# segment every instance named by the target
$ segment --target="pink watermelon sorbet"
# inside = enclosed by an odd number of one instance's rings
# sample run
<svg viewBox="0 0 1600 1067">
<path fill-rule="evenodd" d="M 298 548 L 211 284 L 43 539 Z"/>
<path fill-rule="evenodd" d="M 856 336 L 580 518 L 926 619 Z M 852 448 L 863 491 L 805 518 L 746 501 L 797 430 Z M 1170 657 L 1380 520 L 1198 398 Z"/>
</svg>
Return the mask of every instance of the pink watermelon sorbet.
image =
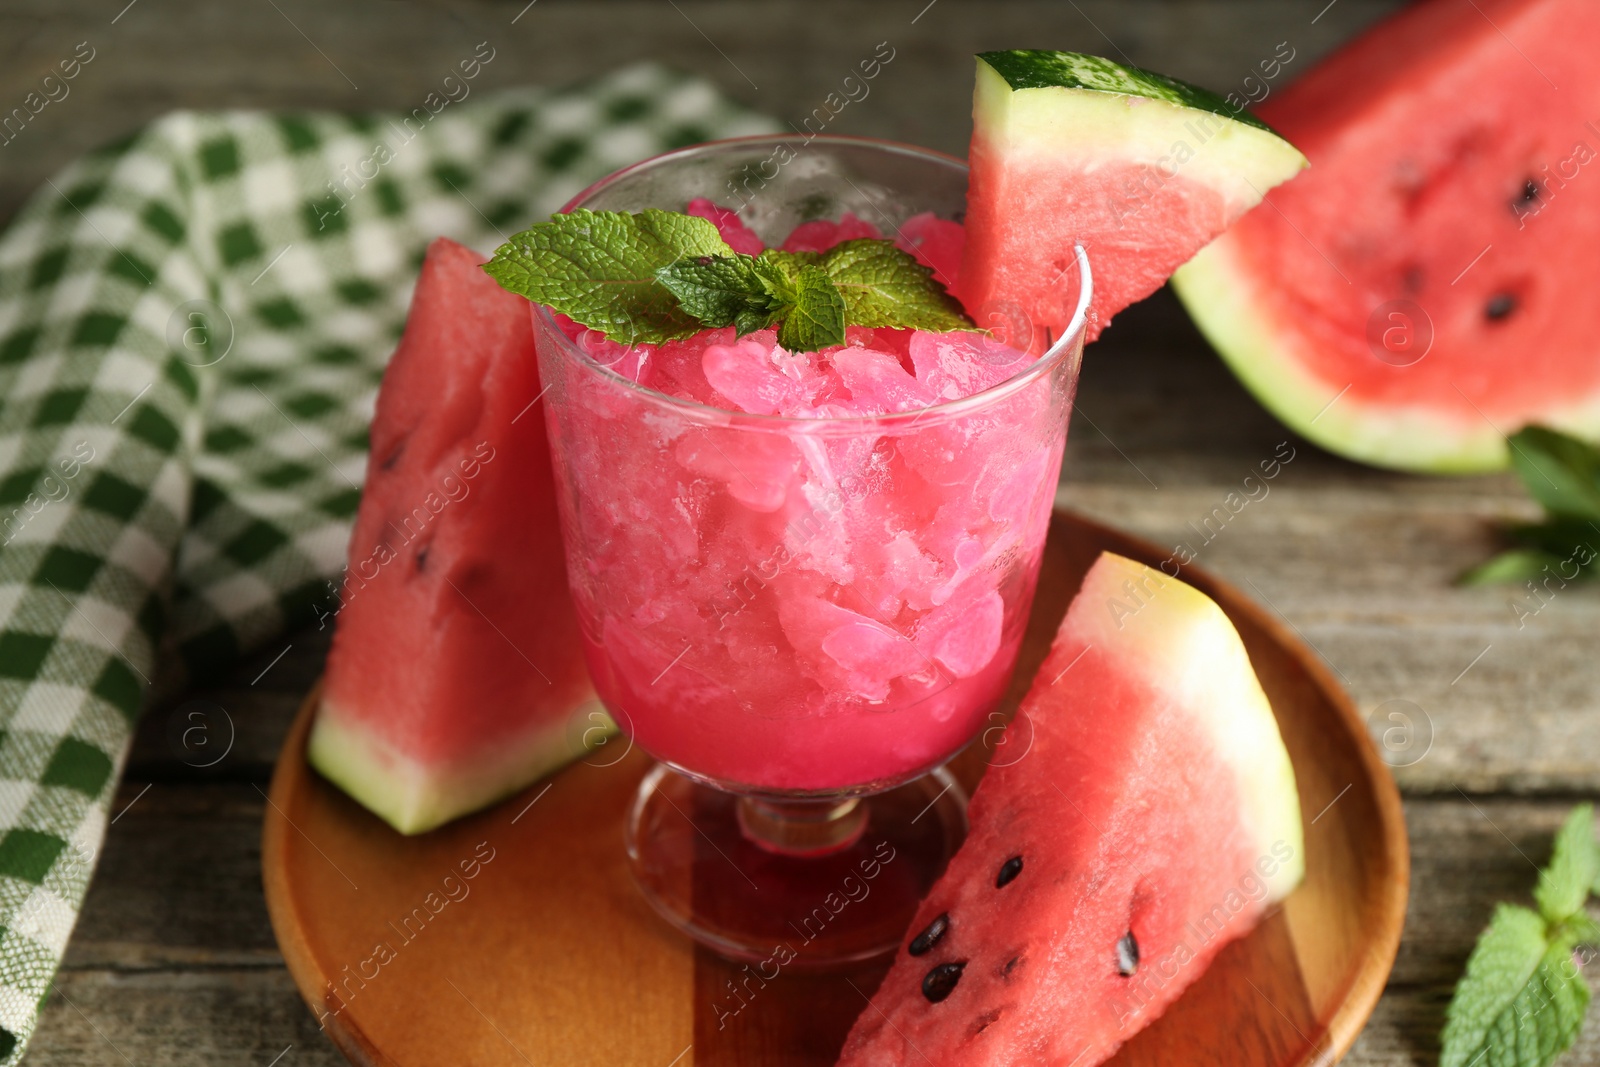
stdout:
<svg viewBox="0 0 1600 1067">
<path fill-rule="evenodd" d="M 786 793 L 878 788 L 907 779 L 949 758 L 978 732 L 1006 689 L 1028 614 L 1055 492 L 1077 357 L 1048 366 L 983 334 L 849 328 L 845 345 L 813 353 L 785 351 L 771 329 L 736 338 L 731 327 L 660 345 L 626 346 L 536 308 L 535 322 L 572 589 L 595 687 L 624 730 L 647 752 L 687 773 L 736 789 Z M 961 225 L 924 214 L 904 221 L 894 236 L 958 294 Z M 788 250 L 823 250 L 842 240 L 882 236 L 872 224 L 847 213 L 841 220 L 806 222 L 784 241 Z M 731 212 L 699 199 L 687 209 L 716 223 L 735 251 L 759 253 L 763 243 Z"/>
</svg>

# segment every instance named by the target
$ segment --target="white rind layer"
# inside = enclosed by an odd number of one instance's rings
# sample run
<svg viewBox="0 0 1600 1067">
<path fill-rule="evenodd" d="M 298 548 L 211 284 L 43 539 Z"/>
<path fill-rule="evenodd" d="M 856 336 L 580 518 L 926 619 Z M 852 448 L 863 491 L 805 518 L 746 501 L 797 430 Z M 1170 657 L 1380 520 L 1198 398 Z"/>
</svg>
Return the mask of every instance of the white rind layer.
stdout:
<svg viewBox="0 0 1600 1067">
<path fill-rule="evenodd" d="M 493 746 L 453 765 L 428 766 L 396 750 L 385 740 L 326 700 L 320 705 L 308 742 L 308 760 L 316 770 L 403 834 L 417 834 L 499 801 L 583 755 L 616 731 L 597 700 L 585 700 L 562 718 L 540 720 L 519 736 L 501 739 Z"/>
<path fill-rule="evenodd" d="M 1145 164 L 1218 191 L 1229 206 L 1244 210 L 1260 201 L 1263 191 L 1296 175 L 1308 162 L 1296 148 L 1269 131 L 1210 112 L 1144 96 L 1060 86 L 1014 89 L 994 68 L 979 59 L 974 102 L 975 124 L 988 147 L 1012 161 L 1038 159 L 1059 168 L 1067 164 L 1091 167 L 1096 163 Z M 1138 121 L 1130 121 L 1130 109 L 1139 108 Z"/>
<path fill-rule="evenodd" d="M 1195 588 L 1122 556 L 1104 552 L 1087 574 L 1068 621 L 1066 634 L 1110 657 L 1132 675 L 1170 697 L 1172 706 L 1192 715 L 1214 742 L 1215 754 L 1232 768 L 1241 798 L 1240 822 L 1251 829 L 1258 855 L 1281 857 L 1283 844 L 1293 851 L 1268 880 L 1270 900 L 1282 900 L 1304 876 L 1303 826 L 1294 771 L 1271 708 L 1236 630 L 1218 605 Z"/>
<path fill-rule="evenodd" d="M 1502 434 L 1482 417 L 1454 419 L 1420 407 L 1375 406 L 1341 393 L 1350 384 L 1320 381 L 1305 370 L 1307 360 L 1299 350 L 1303 342 L 1298 331 L 1274 327 L 1270 294 L 1260 293 L 1254 276 L 1240 261 L 1238 239 L 1224 234 L 1175 273 L 1171 284 L 1199 328 L 1254 396 L 1280 420 L 1315 443 L 1341 455 L 1379 466 L 1444 473 L 1469 473 L 1502 469 L 1510 459 Z M 1592 427 L 1600 424 L 1600 399 L 1555 423 Z"/>
<path fill-rule="evenodd" d="M 1198 327 L 1255 397 L 1281 421 L 1313 442 L 1340 455 L 1380 467 L 1448 474 L 1476 473 L 1504 469 L 1511 458 L 1501 431 L 1512 432 L 1530 420 L 1589 440 L 1600 436 L 1600 395 L 1576 396 L 1534 415 L 1503 418 L 1472 411 L 1451 415 L 1419 405 L 1375 404 L 1343 393 L 1350 383 L 1320 380 L 1309 373 L 1302 332 L 1276 320 L 1274 294 L 1263 290 L 1273 281 L 1261 278 L 1242 261 L 1239 238 L 1225 233 L 1174 274 L 1172 285 Z"/>
</svg>

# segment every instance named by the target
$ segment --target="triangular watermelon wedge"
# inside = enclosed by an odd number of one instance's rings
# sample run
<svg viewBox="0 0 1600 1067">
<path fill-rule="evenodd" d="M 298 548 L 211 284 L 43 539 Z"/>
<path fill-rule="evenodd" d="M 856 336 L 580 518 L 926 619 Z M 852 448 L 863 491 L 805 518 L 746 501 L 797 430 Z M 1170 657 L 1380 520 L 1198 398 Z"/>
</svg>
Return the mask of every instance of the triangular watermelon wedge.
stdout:
<svg viewBox="0 0 1600 1067">
<path fill-rule="evenodd" d="M 1191 587 L 1126 558 L 1104 553 L 1091 568 L 1003 745 L 1027 755 L 1008 766 L 992 766 L 971 799 L 969 837 L 921 906 L 891 970 L 848 1037 L 840 1067 L 998 1067 L 1017 1064 L 1095 1067 L 1159 1014 L 1202 973 L 1222 945 L 1246 932 L 1300 881 L 1304 868 L 1301 816 L 1294 774 L 1271 709 L 1237 633 L 1217 604 Z"/>
<path fill-rule="evenodd" d="M 1266 191 L 1296 174 L 1307 164 L 1302 154 L 1250 114 L 1211 92 L 1155 73 L 1078 53 L 1012 50 L 978 55 L 965 248 L 958 294 L 980 325 L 1022 321 L 1033 324 L 1035 350 L 1070 324 L 1079 290 L 1074 245 L 1087 250 L 1094 283 L 1087 340 L 1093 340 L 1119 310 L 1157 290 L 1171 273 L 1262 199 Z"/>
<path fill-rule="evenodd" d="M 583 665 L 577 618 L 568 591 L 528 303 L 501 288 L 481 270 L 482 256 L 441 238 L 429 247 L 401 341 L 386 371 L 372 424 L 366 481 L 355 525 L 318 715 L 309 740 L 309 760 L 319 771 L 403 833 L 421 832 L 508 795 L 580 754 L 610 732 Z"/>
</svg>

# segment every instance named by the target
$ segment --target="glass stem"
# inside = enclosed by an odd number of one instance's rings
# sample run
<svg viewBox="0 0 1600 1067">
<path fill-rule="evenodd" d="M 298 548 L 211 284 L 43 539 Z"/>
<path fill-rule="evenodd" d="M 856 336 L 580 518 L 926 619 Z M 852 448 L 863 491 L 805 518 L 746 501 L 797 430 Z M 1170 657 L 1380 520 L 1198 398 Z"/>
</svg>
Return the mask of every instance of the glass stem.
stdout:
<svg viewBox="0 0 1600 1067">
<path fill-rule="evenodd" d="M 765 850 L 782 855 L 815 856 L 847 848 L 859 839 L 866 826 L 868 808 L 856 798 L 811 800 L 777 800 L 740 797 L 737 809 L 738 826 L 746 838 Z"/>
</svg>

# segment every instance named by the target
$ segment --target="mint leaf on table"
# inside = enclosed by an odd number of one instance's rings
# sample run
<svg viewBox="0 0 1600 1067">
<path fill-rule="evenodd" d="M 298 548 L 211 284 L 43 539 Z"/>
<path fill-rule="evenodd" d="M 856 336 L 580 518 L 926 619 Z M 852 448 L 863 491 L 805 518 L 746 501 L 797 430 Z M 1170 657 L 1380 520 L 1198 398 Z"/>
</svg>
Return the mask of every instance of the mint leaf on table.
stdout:
<svg viewBox="0 0 1600 1067">
<path fill-rule="evenodd" d="M 733 254 L 711 222 L 698 217 L 651 209 L 637 214 L 580 210 L 561 214 L 518 234 L 499 248 L 484 269 L 503 287 L 550 307 L 623 344 L 658 342 L 688 337 L 703 328 L 698 319 L 684 310 L 675 296 L 657 278 L 657 272 L 673 263 L 705 256 L 727 256 Z"/>
<path fill-rule="evenodd" d="M 821 266 L 843 295 L 852 325 L 943 331 L 973 328 L 956 302 L 933 277 L 933 271 L 889 241 L 860 239 L 837 244 L 822 255 Z"/>
<path fill-rule="evenodd" d="M 1499 904 L 1487 929 L 1480 935 L 1448 1007 L 1441 1042 L 1440 1067 L 1462 1067 L 1480 1056 L 1492 1035 L 1497 1021 L 1532 978 L 1548 949 L 1543 918 L 1524 907 Z"/>
<path fill-rule="evenodd" d="M 1574 1043 L 1581 1029 L 1590 997 L 1588 985 L 1573 956 L 1575 941 L 1568 936 L 1551 944 L 1534 973 L 1509 1007 L 1498 1016 L 1481 1067 L 1546 1067 Z"/>
<path fill-rule="evenodd" d="M 1600 878 L 1600 846 L 1596 843 L 1593 805 L 1583 804 L 1573 810 L 1556 836 L 1550 863 L 1541 873 L 1534 895 L 1541 913 L 1548 923 L 1560 924 L 1582 913 L 1587 899 Z"/>
<path fill-rule="evenodd" d="M 1535 549 L 1515 548 L 1505 551 L 1462 574 L 1457 580 L 1461 585 L 1479 585 L 1517 583 L 1532 580 L 1544 574 L 1546 570 L 1560 564 L 1565 557 Z"/>
<path fill-rule="evenodd" d="M 1506 527 L 1505 533 L 1515 543 L 1553 556 L 1564 557 L 1573 554 L 1573 549 L 1592 542 L 1600 547 L 1600 521 L 1579 518 L 1555 517 L 1542 522 L 1512 524 Z"/>
<path fill-rule="evenodd" d="M 769 249 L 756 256 L 734 253 L 707 219 L 651 209 L 638 214 L 579 210 L 557 216 L 512 237 L 484 268 L 502 287 L 545 305 L 624 344 L 652 343 L 684 338 L 706 328 L 736 327 L 739 336 L 777 325 L 779 344 L 794 352 L 844 344 L 847 325 L 945 331 L 977 329 L 926 267 L 888 241 L 869 239 L 846 242 L 823 254 Z"/>
<path fill-rule="evenodd" d="M 1575 1042 L 1591 995 L 1573 951 L 1581 944 L 1600 940 L 1600 927 L 1582 911 L 1600 867 L 1600 847 L 1595 846 L 1593 806 L 1582 805 L 1571 813 L 1556 838 L 1551 863 L 1541 873 L 1535 896 L 1541 911 L 1505 904 L 1499 905 L 1471 955 L 1448 1008 L 1441 1043 L 1440 1067 L 1546 1067 Z"/>
<path fill-rule="evenodd" d="M 1531 495 L 1553 515 L 1600 520 L 1600 452 L 1582 440 L 1541 426 L 1528 426 L 1508 438 L 1513 465 Z"/>
<path fill-rule="evenodd" d="M 1555 576 L 1564 582 L 1600 576 L 1600 451 L 1581 440 L 1544 427 L 1530 425 L 1507 439 L 1513 466 L 1530 495 L 1543 506 L 1548 516 L 1544 522 L 1509 525 L 1503 532 L 1515 546 L 1463 574 L 1458 581 L 1467 585 L 1519 582 Z"/>
</svg>

